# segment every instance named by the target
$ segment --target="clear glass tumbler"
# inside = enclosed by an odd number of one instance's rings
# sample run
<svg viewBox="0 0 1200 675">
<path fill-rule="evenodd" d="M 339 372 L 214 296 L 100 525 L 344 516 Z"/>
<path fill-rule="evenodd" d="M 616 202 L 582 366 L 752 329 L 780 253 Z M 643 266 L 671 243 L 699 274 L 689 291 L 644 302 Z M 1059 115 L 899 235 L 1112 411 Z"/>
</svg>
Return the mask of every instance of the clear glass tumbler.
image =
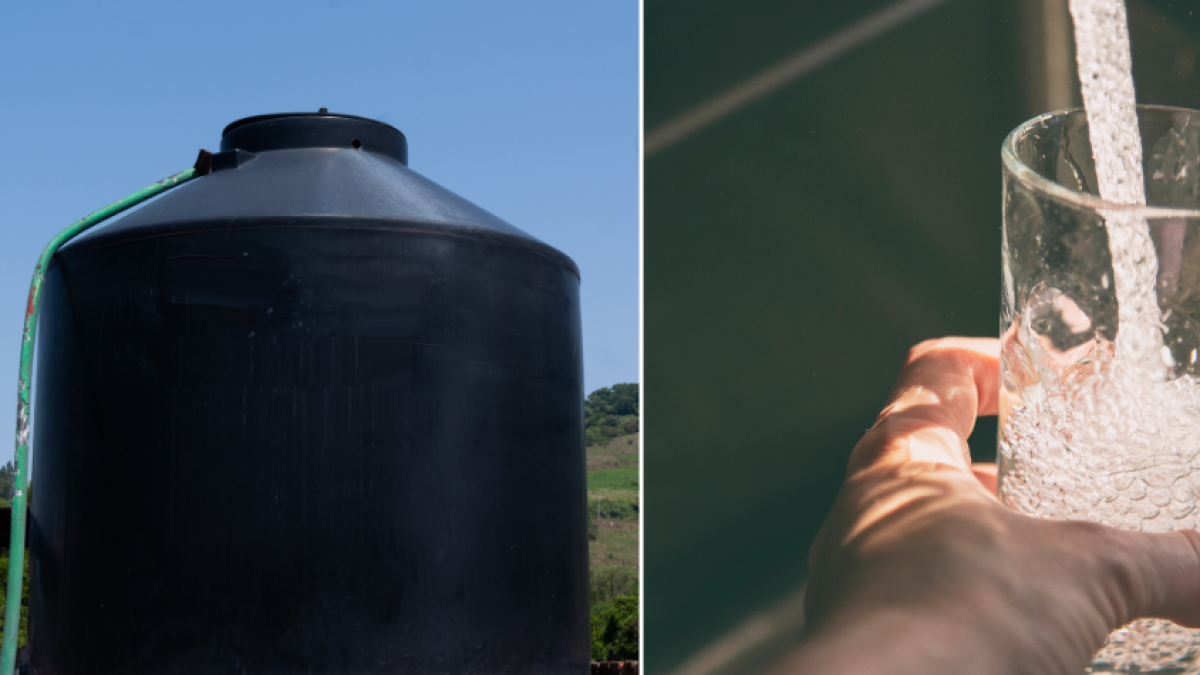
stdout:
<svg viewBox="0 0 1200 675">
<path fill-rule="evenodd" d="M 1198 528 L 1200 485 L 1200 112 L 1144 105 L 1138 108 L 1147 206 L 1113 204 L 1099 198 L 1086 117 L 1081 109 L 1047 114 L 1021 125 L 1005 140 L 1002 151 L 1004 173 L 1001 392 L 999 453 L 1000 497 L 1010 507 L 1036 517 L 1097 522 L 1125 529 L 1157 532 Z M 1093 663 L 1091 672 L 1200 672 L 1200 633 L 1160 620 L 1140 620 L 1113 633 Z"/>
</svg>

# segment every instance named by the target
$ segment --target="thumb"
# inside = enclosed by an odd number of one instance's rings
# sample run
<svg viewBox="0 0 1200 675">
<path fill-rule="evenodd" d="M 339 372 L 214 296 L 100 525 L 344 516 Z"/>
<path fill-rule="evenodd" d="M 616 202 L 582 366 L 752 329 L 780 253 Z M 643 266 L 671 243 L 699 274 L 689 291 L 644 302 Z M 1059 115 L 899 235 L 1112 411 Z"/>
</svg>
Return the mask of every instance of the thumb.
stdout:
<svg viewBox="0 0 1200 675">
<path fill-rule="evenodd" d="M 1118 626 L 1138 618 L 1162 618 L 1189 627 L 1200 628 L 1200 531 L 1183 530 L 1159 534 L 1131 532 L 1097 526 L 1101 539 L 1094 544 L 1104 550 L 1093 549 L 1108 568 L 1107 577 L 1111 585 L 1108 595 L 1113 600 Z"/>
</svg>

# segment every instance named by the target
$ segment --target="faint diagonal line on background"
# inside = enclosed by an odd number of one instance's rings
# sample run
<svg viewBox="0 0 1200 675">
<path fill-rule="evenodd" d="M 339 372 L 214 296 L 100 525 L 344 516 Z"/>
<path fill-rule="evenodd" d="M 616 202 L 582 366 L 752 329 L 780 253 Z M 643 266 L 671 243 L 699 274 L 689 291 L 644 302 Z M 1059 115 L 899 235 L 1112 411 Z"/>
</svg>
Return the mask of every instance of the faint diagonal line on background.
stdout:
<svg viewBox="0 0 1200 675">
<path fill-rule="evenodd" d="M 800 588 L 772 606 L 749 617 L 736 627 L 693 655 L 669 675 L 749 675 L 760 672 L 769 667 L 798 644 L 805 631 L 804 601 L 807 587 L 806 581 Z"/>
<path fill-rule="evenodd" d="M 644 138 L 644 157 L 648 158 L 684 140 L 702 129 L 759 100 L 788 84 L 808 74 L 841 56 L 948 0 L 902 0 L 800 51 L 648 132 Z"/>
</svg>

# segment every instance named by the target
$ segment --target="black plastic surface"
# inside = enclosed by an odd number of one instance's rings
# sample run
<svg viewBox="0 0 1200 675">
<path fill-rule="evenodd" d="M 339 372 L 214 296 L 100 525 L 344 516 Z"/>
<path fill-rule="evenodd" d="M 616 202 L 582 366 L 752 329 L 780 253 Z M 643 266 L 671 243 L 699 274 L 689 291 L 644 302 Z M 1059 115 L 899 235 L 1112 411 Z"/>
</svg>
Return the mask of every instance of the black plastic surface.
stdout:
<svg viewBox="0 0 1200 675">
<path fill-rule="evenodd" d="M 224 131 L 220 147 L 222 151 L 238 148 L 252 152 L 271 150 L 305 148 L 357 149 L 382 154 L 407 165 L 407 140 L 400 131 L 387 124 L 361 117 L 323 113 L 294 113 L 251 117 L 230 124 Z"/>
<path fill-rule="evenodd" d="M 589 654 L 581 337 L 577 272 L 568 258 L 385 157 L 353 150 L 271 149 L 174 191 L 105 230 L 64 247 L 49 275 L 40 332 L 32 509 L 31 663 L 35 673 L 587 673 Z"/>
</svg>

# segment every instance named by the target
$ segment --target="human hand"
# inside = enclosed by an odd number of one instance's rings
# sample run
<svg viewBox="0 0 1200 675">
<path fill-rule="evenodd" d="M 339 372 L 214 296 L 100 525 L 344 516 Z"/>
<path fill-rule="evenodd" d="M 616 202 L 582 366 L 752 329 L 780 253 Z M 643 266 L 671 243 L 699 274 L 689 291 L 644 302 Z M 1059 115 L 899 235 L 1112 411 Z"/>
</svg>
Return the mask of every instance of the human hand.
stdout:
<svg viewBox="0 0 1200 675">
<path fill-rule="evenodd" d="M 995 469 L 972 469 L 967 441 L 977 415 L 997 414 L 999 341 L 992 339 L 949 338 L 920 344 L 911 351 L 885 409 L 853 451 L 843 488 L 811 551 L 807 611 L 811 637 L 777 670 L 794 673 L 914 673 L 1079 675 L 1112 630 L 1139 617 L 1165 618 L 1188 626 L 1200 626 L 1200 533 L 1189 531 L 1156 534 L 1122 531 L 1091 523 L 1038 520 L 1009 510 L 995 498 Z"/>
</svg>

